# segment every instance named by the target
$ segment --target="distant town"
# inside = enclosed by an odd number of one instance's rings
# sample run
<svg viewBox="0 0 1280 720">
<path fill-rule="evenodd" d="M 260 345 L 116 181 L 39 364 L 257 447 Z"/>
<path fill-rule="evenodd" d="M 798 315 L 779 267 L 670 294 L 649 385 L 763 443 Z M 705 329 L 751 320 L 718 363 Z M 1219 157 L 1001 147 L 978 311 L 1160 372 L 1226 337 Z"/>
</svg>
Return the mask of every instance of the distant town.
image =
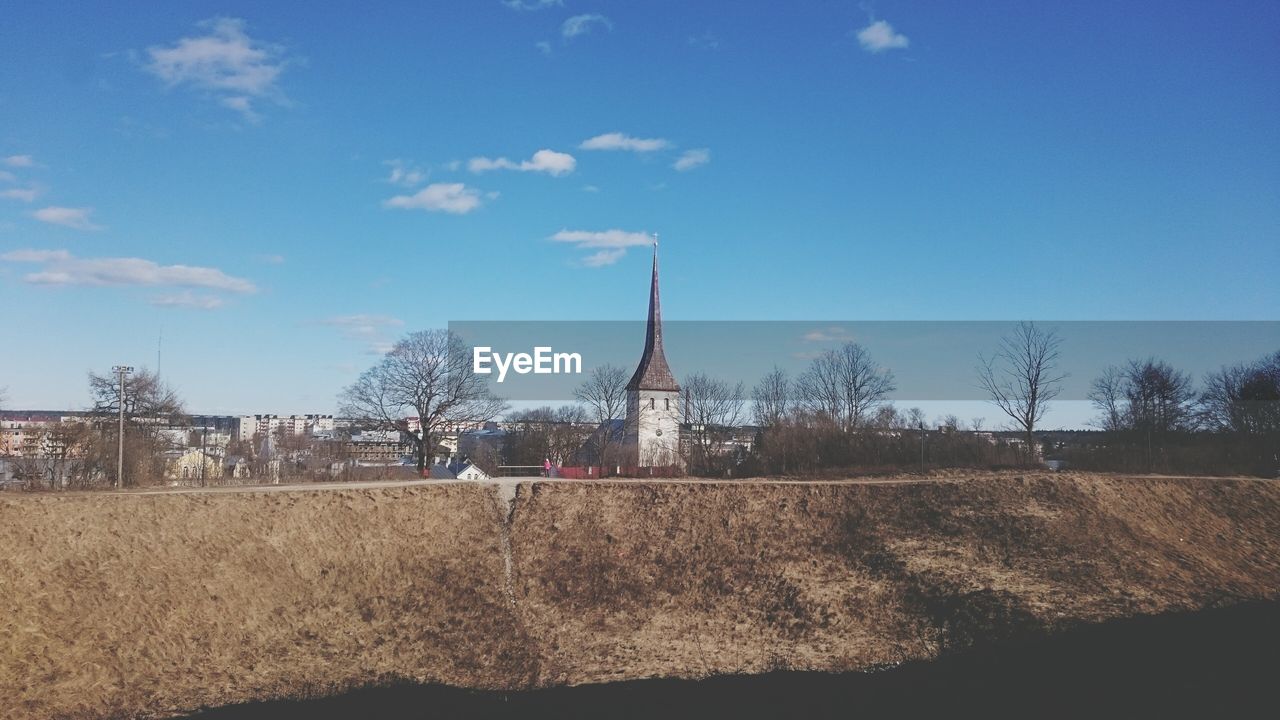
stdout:
<svg viewBox="0 0 1280 720">
<path fill-rule="evenodd" d="M 679 380 L 667 362 L 663 341 L 657 248 L 655 242 L 643 352 L 633 372 L 609 364 L 590 368 L 569 404 L 513 411 L 504 399 L 494 396 L 458 335 L 445 329 L 411 332 L 339 395 L 340 414 L 199 415 L 187 413 L 177 393 L 154 372 L 116 366 L 110 375 L 89 373 L 90 410 L 0 411 L 0 486 L 33 489 L 99 488 L 162 485 L 202 486 L 407 477 L 483 480 L 498 476 L 548 476 L 568 478 L 703 476 L 719 477 L 920 472 L 943 467 L 1081 469 L 1132 472 L 1277 475 L 1276 438 L 1280 425 L 1280 352 L 1211 373 L 1198 390 L 1189 374 L 1153 357 L 1110 368 L 1093 382 L 1090 398 L 1098 412 L 1097 431 L 1045 431 L 1039 425 L 1048 404 L 1061 391 L 1060 338 L 1054 330 L 1019 322 L 977 369 L 977 382 L 1009 422 L 1009 430 L 988 430 L 982 417 L 965 422 L 953 415 L 928 420 L 919 408 L 900 409 L 887 398 L 896 387 L 892 371 L 878 364 L 867 347 L 852 341 L 818 355 L 797 378 L 776 367 L 751 389 L 698 372 Z"/>
</svg>

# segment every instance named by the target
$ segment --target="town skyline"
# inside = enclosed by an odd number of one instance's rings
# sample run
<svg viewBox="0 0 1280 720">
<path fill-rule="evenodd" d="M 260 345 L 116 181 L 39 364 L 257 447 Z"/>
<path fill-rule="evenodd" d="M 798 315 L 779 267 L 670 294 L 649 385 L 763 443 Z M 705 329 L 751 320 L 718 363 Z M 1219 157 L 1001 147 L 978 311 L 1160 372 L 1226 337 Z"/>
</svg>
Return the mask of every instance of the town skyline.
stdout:
<svg viewBox="0 0 1280 720">
<path fill-rule="evenodd" d="M 163 335 L 161 371 L 196 413 L 333 412 L 336 394 L 402 334 L 459 320 L 637 320 L 643 317 L 648 235 L 661 233 L 667 320 L 1269 320 L 1280 316 L 1280 294 L 1268 274 L 1280 263 L 1276 78 L 1280 10 L 1266 4 L 1232 7 L 1182 2 L 1159 15 L 1104 5 L 1048 11 L 1011 4 L 978 7 L 810 2 L 732 15 L 676 4 L 494 2 L 394 9 L 351 26 L 294 12 L 244 3 L 196 4 L 136 17 L 60 4 L 16 8 L 0 34 L 0 62 L 25 70 L 0 79 L 0 302 L 12 310 L 2 379 L 9 409 L 72 409 L 84 406 L 85 375 L 120 363 L 152 368 Z"/>
</svg>

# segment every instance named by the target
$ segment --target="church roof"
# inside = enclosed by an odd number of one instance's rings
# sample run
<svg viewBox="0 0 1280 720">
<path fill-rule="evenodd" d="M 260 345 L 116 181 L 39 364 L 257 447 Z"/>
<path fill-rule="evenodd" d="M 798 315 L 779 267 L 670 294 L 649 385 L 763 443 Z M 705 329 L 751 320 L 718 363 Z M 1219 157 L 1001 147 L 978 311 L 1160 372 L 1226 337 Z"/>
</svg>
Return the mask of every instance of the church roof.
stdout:
<svg viewBox="0 0 1280 720">
<path fill-rule="evenodd" d="M 660 306 L 657 248 L 655 243 L 645 345 L 643 355 L 636 370 L 627 386 L 627 390 L 648 390 L 679 391 L 679 386 L 668 365 L 663 349 L 661 311 Z"/>
</svg>

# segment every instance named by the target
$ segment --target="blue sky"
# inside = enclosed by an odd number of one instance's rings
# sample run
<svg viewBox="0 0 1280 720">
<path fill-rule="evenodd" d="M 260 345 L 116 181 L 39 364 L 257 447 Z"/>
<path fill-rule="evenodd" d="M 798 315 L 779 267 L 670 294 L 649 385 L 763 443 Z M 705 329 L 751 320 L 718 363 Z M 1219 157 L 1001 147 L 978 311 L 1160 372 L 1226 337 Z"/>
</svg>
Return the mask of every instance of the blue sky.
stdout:
<svg viewBox="0 0 1280 720">
<path fill-rule="evenodd" d="M 110 4 L 24 3 L 7 8 L 0 36 L 0 301 L 6 310 L 0 373 L 10 407 L 78 407 L 86 404 L 85 373 L 120 363 L 152 367 L 163 331 L 163 372 L 198 413 L 332 411 L 335 394 L 400 334 L 457 320 L 632 319 L 643 316 L 649 258 L 639 233 L 662 236 L 664 310 L 669 318 L 722 320 L 1275 319 L 1280 315 L 1280 6 L 1275 3 L 1145 3 L 737 2 L 470 0 L 375 6 L 333 3 L 164 3 L 143 11 Z"/>
</svg>

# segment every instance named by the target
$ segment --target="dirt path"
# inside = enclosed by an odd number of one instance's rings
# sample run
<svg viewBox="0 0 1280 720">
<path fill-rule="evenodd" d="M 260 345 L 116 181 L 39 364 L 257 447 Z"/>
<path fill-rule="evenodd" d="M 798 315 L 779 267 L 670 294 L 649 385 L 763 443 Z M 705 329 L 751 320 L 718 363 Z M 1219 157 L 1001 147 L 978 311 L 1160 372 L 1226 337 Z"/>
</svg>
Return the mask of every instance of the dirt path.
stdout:
<svg viewBox="0 0 1280 720">
<path fill-rule="evenodd" d="M 569 484 L 618 484 L 653 483 L 683 485 L 691 484 L 764 485 L 898 485 L 966 480 L 975 477 L 991 478 L 1001 476 L 980 470 L 972 473 L 953 475 L 858 477 L 852 478 L 790 479 L 764 478 L 726 479 L 689 477 L 681 478 L 627 478 L 581 479 L 549 478 L 538 476 L 496 478 L 484 481 L 445 479 L 423 479 L 301 483 L 273 485 L 222 486 L 201 488 L 180 487 L 133 489 L 115 492 L 109 491 L 63 491 L 57 495 L 77 495 L 81 494 L 114 495 L 207 494 L 259 492 L 308 492 L 330 490 L 372 489 L 451 485 L 498 485 L 504 492 L 513 493 L 516 484 L 526 483 Z M 1206 476 L 1142 475 L 1117 475 L 1132 479 L 1195 480 L 1209 479 Z M 1011 477 L 1045 474 L 1049 471 L 1024 471 L 1004 473 Z M 1218 480 L 1258 479 L 1246 477 L 1214 477 Z"/>
<path fill-rule="evenodd" d="M 898 477 L 800 480 L 758 478 L 746 479 L 669 478 L 614 478 L 586 480 L 530 476 L 523 477 L 495 478 L 487 481 L 430 479 L 305 483 L 274 485 L 257 485 L 196 488 L 154 488 L 139 490 L 125 490 L 118 494 L 136 495 L 259 492 L 281 492 L 331 490 L 396 488 L 458 484 L 463 485 L 495 485 L 511 488 L 520 483 L 583 484 L 623 484 L 648 483 L 679 484 L 729 484 L 832 485 L 855 484 L 905 484 L 953 480 L 961 478 L 935 477 L 911 478 Z"/>
</svg>

